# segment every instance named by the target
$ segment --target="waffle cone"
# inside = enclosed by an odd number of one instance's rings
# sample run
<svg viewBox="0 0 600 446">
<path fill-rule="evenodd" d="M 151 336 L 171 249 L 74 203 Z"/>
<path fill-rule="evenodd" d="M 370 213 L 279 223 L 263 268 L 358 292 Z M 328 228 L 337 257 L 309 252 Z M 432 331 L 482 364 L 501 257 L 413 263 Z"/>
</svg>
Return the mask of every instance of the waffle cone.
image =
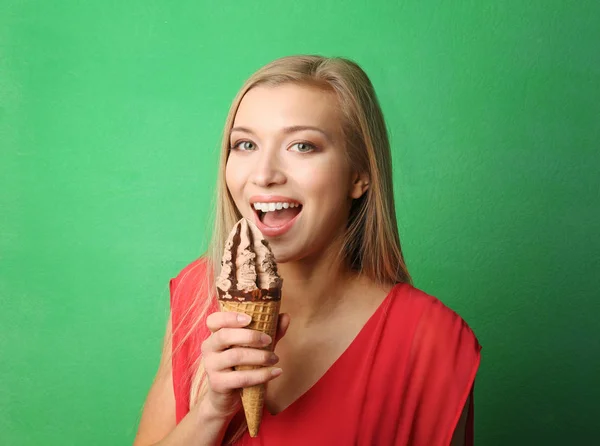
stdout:
<svg viewBox="0 0 600 446">
<path fill-rule="evenodd" d="M 256 330 L 265 333 L 274 339 L 277 331 L 277 327 L 280 305 L 280 300 L 262 301 L 253 302 L 249 301 L 240 302 L 219 300 L 221 311 L 245 313 L 252 317 L 252 321 L 246 328 Z M 241 394 L 242 402 L 249 431 L 251 437 L 256 437 L 262 418 L 265 394 L 265 384 L 253 386 L 242 389 Z M 235 370 L 253 370 L 261 366 L 238 366 Z M 273 351 L 274 345 L 272 343 L 263 349 Z"/>
</svg>

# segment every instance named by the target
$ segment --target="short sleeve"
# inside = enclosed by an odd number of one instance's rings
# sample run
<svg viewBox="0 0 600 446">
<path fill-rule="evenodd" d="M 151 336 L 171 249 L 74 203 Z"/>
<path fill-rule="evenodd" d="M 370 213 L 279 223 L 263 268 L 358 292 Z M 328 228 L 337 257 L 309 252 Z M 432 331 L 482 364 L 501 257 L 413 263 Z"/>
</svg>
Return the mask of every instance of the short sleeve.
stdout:
<svg viewBox="0 0 600 446">
<path fill-rule="evenodd" d="M 200 357 L 201 343 L 210 335 L 204 320 L 200 320 L 200 309 L 210 297 L 209 287 L 213 280 L 207 273 L 207 261 L 201 258 L 185 267 L 176 277 L 170 280 L 170 293 L 172 336 L 172 356 L 173 384 L 176 406 L 176 418 L 177 424 L 189 410 L 189 402 L 191 382 Z M 209 308 L 209 313 L 217 310 L 214 305 Z"/>
<path fill-rule="evenodd" d="M 413 340 L 409 362 L 410 373 L 408 386 L 407 403 L 413 410 L 413 425 L 411 430 L 412 444 L 421 445 L 449 445 L 464 407 L 471 394 L 480 361 L 480 346 L 473 332 L 462 318 L 435 298 L 422 315 Z M 473 405 L 467 422 L 467 445 L 472 444 Z"/>
</svg>

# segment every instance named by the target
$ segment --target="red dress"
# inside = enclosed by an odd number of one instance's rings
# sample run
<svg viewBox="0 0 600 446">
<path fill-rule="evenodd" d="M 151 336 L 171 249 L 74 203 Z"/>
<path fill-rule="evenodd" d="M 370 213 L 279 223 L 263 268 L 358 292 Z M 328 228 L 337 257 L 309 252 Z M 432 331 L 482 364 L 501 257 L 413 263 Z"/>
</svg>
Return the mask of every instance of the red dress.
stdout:
<svg viewBox="0 0 600 446">
<path fill-rule="evenodd" d="M 297 400 L 277 415 L 271 415 L 266 408 L 257 438 L 251 438 L 247 432 L 236 444 L 243 445 L 309 445 L 313 446 L 328 445 L 402 445 L 425 446 L 449 445 L 466 400 L 471 402 L 467 426 L 467 445 L 473 444 L 473 384 L 480 360 L 480 346 L 473 332 L 459 316 L 435 298 L 407 284 L 396 284 L 350 345 L 319 381 Z M 177 423 L 189 412 L 190 359 L 197 359 L 201 343 L 209 334 L 204 324 L 197 327 L 192 336 L 184 340 L 182 336 L 190 326 L 184 314 L 189 312 L 190 301 L 205 273 L 204 262 L 200 260 L 189 265 L 171 283 L 172 327 L 182 326 L 183 330 L 174 329 L 173 348 L 173 375 Z"/>
</svg>

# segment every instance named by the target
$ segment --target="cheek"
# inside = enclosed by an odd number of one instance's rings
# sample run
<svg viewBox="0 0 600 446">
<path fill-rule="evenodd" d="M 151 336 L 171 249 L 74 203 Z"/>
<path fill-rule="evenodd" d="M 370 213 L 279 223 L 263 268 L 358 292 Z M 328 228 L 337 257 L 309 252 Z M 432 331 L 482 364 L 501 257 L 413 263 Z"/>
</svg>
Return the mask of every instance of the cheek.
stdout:
<svg viewBox="0 0 600 446">
<path fill-rule="evenodd" d="M 236 201 L 238 196 L 241 191 L 242 183 L 242 176 L 240 172 L 236 162 L 230 157 L 226 164 L 225 173 L 225 178 L 227 187 L 232 195 Z"/>
<path fill-rule="evenodd" d="M 313 198 L 323 201 L 330 202 L 330 204 L 338 204 L 346 199 L 349 193 L 349 174 L 344 167 L 341 167 L 339 163 L 324 163 L 321 165 L 306 166 L 303 170 L 296 170 L 297 176 L 302 185 L 304 191 Z"/>
</svg>

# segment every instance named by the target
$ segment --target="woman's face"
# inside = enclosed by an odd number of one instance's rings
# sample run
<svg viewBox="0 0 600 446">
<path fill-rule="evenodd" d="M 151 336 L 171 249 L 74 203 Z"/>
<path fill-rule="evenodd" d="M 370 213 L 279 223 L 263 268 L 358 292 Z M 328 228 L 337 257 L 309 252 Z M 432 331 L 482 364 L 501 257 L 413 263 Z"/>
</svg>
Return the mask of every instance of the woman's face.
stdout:
<svg viewBox="0 0 600 446">
<path fill-rule="evenodd" d="M 270 244 L 279 263 L 295 261 L 323 252 L 336 236 L 343 234 L 348 218 L 351 201 L 362 194 L 347 160 L 341 125 L 341 112 L 334 93 L 316 87 L 284 84 L 276 87 L 260 86 L 249 90 L 240 103 L 230 136 L 230 152 L 226 167 L 226 180 L 228 188 L 240 213 L 257 225 Z"/>
</svg>

